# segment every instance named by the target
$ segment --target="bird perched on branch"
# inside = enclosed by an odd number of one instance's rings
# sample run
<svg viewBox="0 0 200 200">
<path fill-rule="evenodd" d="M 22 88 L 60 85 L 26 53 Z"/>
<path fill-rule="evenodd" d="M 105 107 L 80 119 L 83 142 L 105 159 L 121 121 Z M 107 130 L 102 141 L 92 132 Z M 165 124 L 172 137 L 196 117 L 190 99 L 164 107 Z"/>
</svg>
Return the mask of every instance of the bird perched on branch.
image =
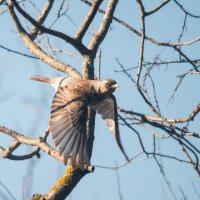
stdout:
<svg viewBox="0 0 200 200">
<path fill-rule="evenodd" d="M 115 137 L 118 145 L 127 160 L 129 159 L 125 152 L 121 142 L 118 124 L 116 99 L 113 94 L 112 94 L 118 86 L 116 82 L 112 79 L 104 80 L 85 80 L 80 78 L 66 77 L 61 77 L 51 78 L 40 76 L 35 76 L 30 79 L 34 80 L 48 83 L 54 87 L 56 91 L 52 104 L 50 118 L 49 123 L 49 127 L 55 146 L 59 148 L 59 151 L 63 158 L 63 162 L 66 164 L 70 164 L 74 167 L 78 167 L 84 170 L 84 163 L 89 165 L 90 161 L 88 154 L 87 143 L 86 127 L 87 113 L 87 106 L 89 106 L 100 114 Z"/>
</svg>

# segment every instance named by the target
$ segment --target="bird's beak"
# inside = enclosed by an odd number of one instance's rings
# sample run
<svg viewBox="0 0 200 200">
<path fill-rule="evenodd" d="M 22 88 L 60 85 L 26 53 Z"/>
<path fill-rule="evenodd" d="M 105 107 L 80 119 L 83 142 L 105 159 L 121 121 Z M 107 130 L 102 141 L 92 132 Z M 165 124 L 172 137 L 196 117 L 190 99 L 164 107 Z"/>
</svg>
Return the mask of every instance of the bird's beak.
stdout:
<svg viewBox="0 0 200 200">
<path fill-rule="evenodd" d="M 111 88 L 115 89 L 119 87 L 119 85 L 117 84 L 115 84 L 111 86 L 113 87 Z"/>
</svg>

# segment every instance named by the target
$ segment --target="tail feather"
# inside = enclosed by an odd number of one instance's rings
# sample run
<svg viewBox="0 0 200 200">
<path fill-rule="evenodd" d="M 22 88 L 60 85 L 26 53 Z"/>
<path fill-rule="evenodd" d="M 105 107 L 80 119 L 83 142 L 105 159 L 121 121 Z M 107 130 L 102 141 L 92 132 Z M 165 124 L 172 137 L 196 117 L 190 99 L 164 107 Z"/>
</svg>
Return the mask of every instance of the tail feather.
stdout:
<svg viewBox="0 0 200 200">
<path fill-rule="evenodd" d="M 45 82 L 51 84 L 53 83 L 52 79 L 50 78 L 38 75 L 34 76 L 30 78 L 31 80 Z"/>
</svg>

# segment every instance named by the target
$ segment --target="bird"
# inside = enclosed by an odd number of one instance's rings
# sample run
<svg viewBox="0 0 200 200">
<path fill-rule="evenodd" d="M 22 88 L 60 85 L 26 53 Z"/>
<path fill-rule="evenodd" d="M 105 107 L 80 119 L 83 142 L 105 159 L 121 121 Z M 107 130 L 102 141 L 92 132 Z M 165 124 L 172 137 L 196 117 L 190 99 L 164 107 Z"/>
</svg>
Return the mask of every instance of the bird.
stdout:
<svg viewBox="0 0 200 200">
<path fill-rule="evenodd" d="M 113 93 L 118 86 L 117 82 L 111 79 L 105 80 L 86 80 L 81 78 L 67 77 L 59 77 L 51 78 L 43 76 L 38 75 L 31 77 L 31 80 L 44 82 L 49 84 L 55 88 L 55 95 L 52 102 L 50 117 L 49 122 L 49 129 L 53 140 L 56 147 L 57 147 L 65 165 L 68 164 L 75 168 L 79 168 L 84 171 L 84 164 L 90 165 L 90 159 L 88 154 L 87 141 L 86 127 L 87 115 L 87 110 L 88 106 L 94 110 L 101 115 L 104 120 L 110 131 L 114 136 L 118 145 L 126 160 L 128 161 L 129 159 L 125 151 L 121 141 L 118 122 L 117 111 L 117 105 L 115 95 L 114 97 Z"/>
</svg>

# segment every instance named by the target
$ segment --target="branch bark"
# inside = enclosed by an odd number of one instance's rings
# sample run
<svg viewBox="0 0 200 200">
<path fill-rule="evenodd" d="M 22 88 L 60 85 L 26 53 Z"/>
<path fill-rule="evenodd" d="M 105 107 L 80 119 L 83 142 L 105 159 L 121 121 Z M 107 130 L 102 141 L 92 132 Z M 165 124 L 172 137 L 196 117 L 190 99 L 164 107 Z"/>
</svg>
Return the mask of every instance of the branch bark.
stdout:
<svg viewBox="0 0 200 200">
<path fill-rule="evenodd" d="M 141 38 L 140 53 L 139 63 L 138 72 L 136 76 L 136 82 L 135 84 L 138 89 L 139 87 L 139 82 L 142 69 L 143 64 L 144 50 L 145 34 L 145 12 L 144 7 L 141 1 L 142 0 L 137 0 L 138 6 L 140 11 L 141 23 L 141 31 L 142 33 Z"/>
<path fill-rule="evenodd" d="M 38 24 L 42 25 L 46 19 L 49 13 L 52 8 L 53 4 L 54 4 L 55 0 L 48 0 L 43 10 L 39 16 L 36 21 L 37 21 Z M 39 28 L 38 30 L 35 26 L 30 34 L 31 36 L 32 41 L 33 40 L 37 37 L 39 30 Z"/>
<path fill-rule="evenodd" d="M 88 53 L 88 49 L 80 42 L 65 34 L 61 32 L 50 29 L 43 26 L 34 19 L 27 13 L 22 9 L 16 0 L 8 0 L 13 3 L 19 13 L 31 23 L 38 29 L 42 32 L 46 33 L 59 38 L 63 40 L 68 43 L 69 43 L 75 48 L 82 54 L 86 54 Z M 11 6 L 13 5 L 10 3 L 8 4 Z"/>
<path fill-rule="evenodd" d="M 12 137 L 17 141 L 13 143 L 12 143 L 11 147 L 6 150 L 5 149 L 1 147 L 0 149 L 0 153 L 5 157 L 9 159 L 21 160 L 30 158 L 36 155 L 37 155 L 35 151 L 35 154 L 31 153 L 24 156 L 16 156 L 12 155 L 12 151 L 14 151 L 19 145 L 20 144 L 24 144 L 32 146 L 35 146 L 42 150 L 56 159 L 56 160 L 61 161 L 63 160 L 59 153 L 42 139 L 43 138 L 34 138 L 25 136 L 19 133 L 4 126 L 0 126 L 0 132 L 2 132 Z M 8 152 L 9 150 L 9 154 Z"/>
<path fill-rule="evenodd" d="M 85 18 L 77 33 L 76 33 L 74 38 L 81 41 L 83 37 L 88 29 L 94 18 L 95 17 L 98 10 L 103 0 L 94 0 L 92 3 L 91 9 L 88 14 Z"/>
<path fill-rule="evenodd" d="M 187 117 L 173 119 L 165 118 L 164 119 L 160 117 L 155 117 L 139 113 L 131 111 L 125 110 L 121 108 L 119 108 L 119 110 L 120 112 L 132 115 L 134 115 L 142 117 L 143 119 L 159 122 L 164 122 L 166 121 L 171 124 L 172 123 L 183 123 L 191 121 L 193 121 L 196 116 L 200 111 L 200 104 L 198 104 L 191 112 Z"/>
<path fill-rule="evenodd" d="M 90 43 L 88 48 L 96 55 L 97 51 L 99 47 L 99 46 L 105 37 L 107 33 L 109 28 L 112 21 L 113 15 L 118 2 L 118 0 L 110 0 L 108 4 L 102 21 L 98 31 L 97 32 L 93 37 Z"/>
<path fill-rule="evenodd" d="M 68 64 L 66 64 L 54 59 L 54 58 L 50 56 L 46 53 L 38 46 L 34 43 L 25 30 L 22 26 L 16 14 L 15 13 L 13 4 L 9 0 L 8 6 L 9 12 L 16 27 L 19 34 L 19 35 L 24 43 L 31 53 L 32 53 L 41 60 L 50 66 L 58 70 L 66 73 L 71 76 L 76 77 L 81 77 L 80 73 L 76 71 L 73 67 Z"/>
</svg>

